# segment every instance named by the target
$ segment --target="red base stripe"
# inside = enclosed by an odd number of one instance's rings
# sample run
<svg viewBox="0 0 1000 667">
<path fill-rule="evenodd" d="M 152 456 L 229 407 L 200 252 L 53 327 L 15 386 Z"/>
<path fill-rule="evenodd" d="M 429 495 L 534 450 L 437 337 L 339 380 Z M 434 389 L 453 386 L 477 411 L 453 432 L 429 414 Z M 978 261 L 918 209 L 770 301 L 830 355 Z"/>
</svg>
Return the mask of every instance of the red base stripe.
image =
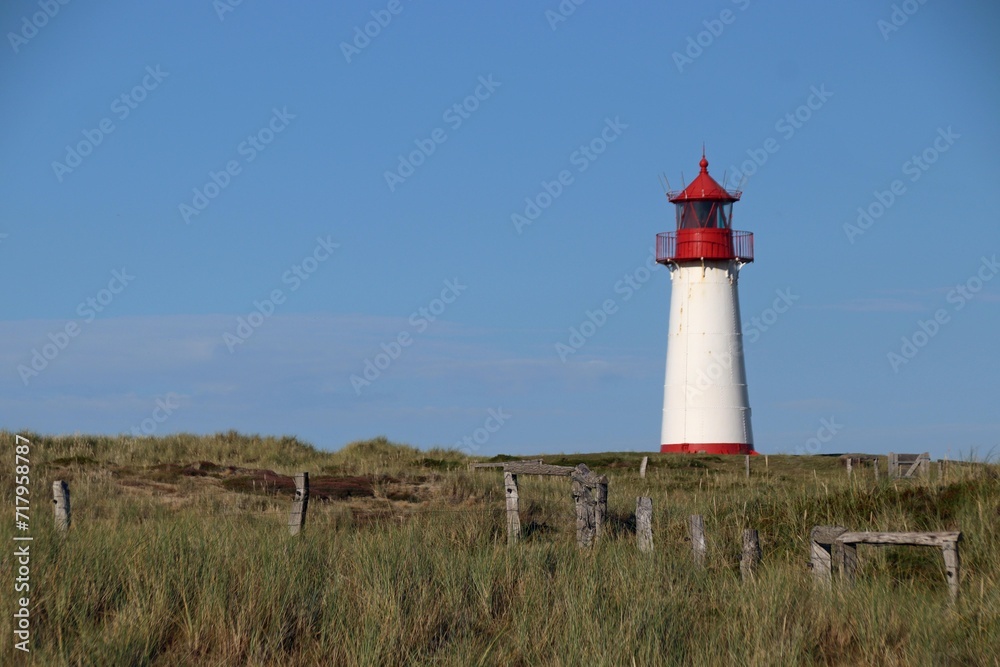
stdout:
<svg viewBox="0 0 1000 667">
<path fill-rule="evenodd" d="M 685 443 L 681 444 L 665 444 L 661 445 L 661 453 L 707 454 L 730 455 L 757 455 L 758 453 L 754 450 L 752 445 L 740 443 L 710 443 L 706 444 L 698 443 Z"/>
</svg>

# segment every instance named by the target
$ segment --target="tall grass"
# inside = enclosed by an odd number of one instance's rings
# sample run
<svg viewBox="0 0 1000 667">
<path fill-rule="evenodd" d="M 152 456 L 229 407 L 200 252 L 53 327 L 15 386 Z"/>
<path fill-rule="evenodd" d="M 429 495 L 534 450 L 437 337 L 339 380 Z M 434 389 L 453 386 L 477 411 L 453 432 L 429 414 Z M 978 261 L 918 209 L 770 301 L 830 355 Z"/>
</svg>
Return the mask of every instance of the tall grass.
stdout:
<svg viewBox="0 0 1000 667">
<path fill-rule="evenodd" d="M 835 458 L 823 457 L 769 457 L 767 469 L 758 458 L 750 481 L 743 477 L 741 458 L 652 456 L 646 480 L 637 476 L 639 453 L 545 458 L 553 462 L 584 462 L 610 477 L 609 520 L 605 536 L 592 551 L 575 548 L 568 481 L 521 477 L 523 539 L 514 549 L 506 546 L 501 483 L 497 471 L 469 472 L 456 452 L 424 452 L 378 439 L 326 454 L 291 439 L 226 434 L 201 439 L 191 436 L 141 441 L 105 438 L 37 438 L 33 445 L 35 464 L 32 575 L 32 652 L 26 659 L 7 642 L 0 652 L 3 664 L 76 665 L 422 665 L 648 665 L 671 664 L 831 665 L 996 664 L 1000 653 L 1000 482 L 995 466 L 979 465 L 952 471 L 954 479 L 886 482 L 857 473 L 850 483 Z M 311 504 L 304 533 L 292 539 L 285 528 L 289 497 L 228 493 L 206 482 L 181 479 L 144 488 L 121 486 L 123 475 L 140 479 L 161 464 L 198 462 L 268 467 L 287 474 L 303 468 L 342 474 L 392 474 L 435 487 L 433 499 L 418 503 L 375 499 Z M 807 532 L 815 524 L 838 524 L 859 530 L 963 530 L 960 603 L 950 607 L 939 551 L 919 548 L 861 548 L 859 580 L 854 588 L 815 589 L 808 568 Z M 72 479 L 73 525 L 65 537 L 55 534 L 45 495 L 55 476 Z M 739 534 L 750 526 L 760 531 L 765 560 L 754 582 L 741 582 L 738 568 Z M 638 494 L 654 498 L 654 554 L 638 554 L 631 519 Z M 705 568 L 693 568 L 684 523 L 691 512 L 705 515 L 710 550 Z M 0 633 L 12 638 L 10 595 L 4 594 Z M 0 471 L 5 507 L 13 507 L 10 473 Z M 5 556 L 0 577 L 12 583 L 12 562 Z M 10 521 L 3 523 L 0 537 L 12 545 Z"/>
</svg>

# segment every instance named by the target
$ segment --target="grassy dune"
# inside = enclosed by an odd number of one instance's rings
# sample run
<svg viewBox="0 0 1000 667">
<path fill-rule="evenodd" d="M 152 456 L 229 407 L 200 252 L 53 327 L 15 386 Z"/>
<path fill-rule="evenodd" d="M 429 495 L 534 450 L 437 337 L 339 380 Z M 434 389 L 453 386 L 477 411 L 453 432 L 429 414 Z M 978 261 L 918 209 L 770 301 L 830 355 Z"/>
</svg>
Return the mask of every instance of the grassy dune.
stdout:
<svg viewBox="0 0 1000 667">
<path fill-rule="evenodd" d="M 13 651 L 14 565 L 6 548 L 0 571 L 3 582 L 0 663 L 50 665 L 408 665 L 657 665 L 661 664 L 1000 665 L 1000 471 L 992 465 L 955 466 L 947 480 L 875 482 L 867 469 L 849 482 L 837 458 L 778 456 L 754 459 L 754 475 L 744 479 L 742 458 L 651 455 L 647 479 L 638 478 L 639 453 L 544 457 L 547 463 L 585 464 L 610 477 L 608 534 L 592 551 L 576 549 L 568 480 L 521 478 L 523 541 L 513 549 L 506 547 L 502 485 L 498 471 L 468 472 L 464 455 L 447 450 L 423 451 L 377 439 L 325 454 L 292 438 L 265 438 L 229 433 L 152 439 L 33 436 L 32 441 L 32 654 Z M 962 598 L 950 607 L 939 551 L 914 547 L 861 548 L 859 582 L 853 589 L 816 590 L 808 568 L 808 531 L 816 524 L 840 524 L 856 530 L 962 530 Z M 304 532 L 294 539 L 286 533 L 291 487 L 286 475 L 308 469 L 314 489 Z M 639 494 L 653 497 L 655 554 L 640 556 L 635 547 L 633 507 Z M 755 582 L 739 581 L 740 532 L 751 527 L 759 530 L 765 559 Z M 54 533 L 49 492 L 53 479 L 70 481 L 74 523 L 65 538 Z M 685 517 L 703 513 L 710 547 L 705 569 L 692 568 Z M 3 505 L 13 515 L 13 433 L 1 433 L 10 463 L 0 468 Z M 0 527 L 4 544 L 13 545 L 13 520 Z"/>
</svg>

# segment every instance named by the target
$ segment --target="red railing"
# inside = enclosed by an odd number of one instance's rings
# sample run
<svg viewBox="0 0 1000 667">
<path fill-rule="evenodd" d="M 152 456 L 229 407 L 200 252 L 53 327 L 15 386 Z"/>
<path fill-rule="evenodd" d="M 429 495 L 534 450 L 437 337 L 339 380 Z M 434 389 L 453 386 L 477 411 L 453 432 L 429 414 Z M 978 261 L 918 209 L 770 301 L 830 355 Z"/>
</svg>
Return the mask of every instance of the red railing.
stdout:
<svg viewBox="0 0 1000 667">
<path fill-rule="evenodd" d="M 657 262 L 663 263 L 684 260 L 715 259 L 734 259 L 747 263 L 754 262 L 753 236 L 751 232 L 722 229 L 686 229 L 658 234 L 656 248 Z"/>
</svg>

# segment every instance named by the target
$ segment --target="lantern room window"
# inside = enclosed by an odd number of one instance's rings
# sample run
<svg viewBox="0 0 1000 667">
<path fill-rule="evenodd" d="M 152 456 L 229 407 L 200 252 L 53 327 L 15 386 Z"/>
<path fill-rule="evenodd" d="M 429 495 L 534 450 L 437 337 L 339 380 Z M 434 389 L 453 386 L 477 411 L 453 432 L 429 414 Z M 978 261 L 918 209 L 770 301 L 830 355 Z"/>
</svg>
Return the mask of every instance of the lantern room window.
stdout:
<svg viewBox="0 0 1000 667">
<path fill-rule="evenodd" d="M 732 202 L 726 202 L 706 200 L 694 200 L 692 201 L 677 202 L 677 229 L 717 228 L 722 229 L 731 228 L 731 220 Z"/>
</svg>

